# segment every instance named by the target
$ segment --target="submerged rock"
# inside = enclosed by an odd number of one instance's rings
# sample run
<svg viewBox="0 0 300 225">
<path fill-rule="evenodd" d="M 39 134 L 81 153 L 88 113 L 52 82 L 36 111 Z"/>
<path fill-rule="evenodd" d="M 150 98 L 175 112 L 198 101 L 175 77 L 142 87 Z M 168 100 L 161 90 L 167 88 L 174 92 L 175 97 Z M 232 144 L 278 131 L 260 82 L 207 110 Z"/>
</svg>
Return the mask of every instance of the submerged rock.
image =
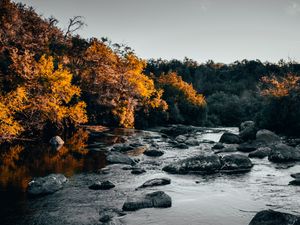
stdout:
<svg viewBox="0 0 300 225">
<path fill-rule="evenodd" d="M 131 197 L 127 199 L 122 208 L 125 211 L 134 211 L 139 209 L 148 208 L 164 208 L 171 207 L 172 203 L 171 197 L 163 192 L 164 191 L 157 191 L 138 197 Z"/>
<path fill-rule="evenodd" d="M 256 140 L 260 142 L 263 142 L 268 144 L 275 143 L 280 143 L 281 141 L 280 137 L 274 133 L 268 130 L 264 129 L 263 130 L 259 130 L 256 134 Z"/>
<path fill-rule="evenodd" d="M 279 212 L 271 210 L 263 210 L 265 211 L 261 211 L 256 214 L 249 224 L 250 225 L 300 225 L 300 217 L 291 214 Z"/>
<path fill-rule="evenodd" d="M 108 181 L 104 181 L 102 182 L 96 182 L 88 187 L 90 188 L 88 189 L 97 190 L 108 190 L 114 188 L 115 186 L 112 182 Z"/>
<path fill-rule="evenodd" d="M 175 148 L 184 149 L 188 149 L 189 148 L 188 145 L 187 145 L 184 143 L 177 143 L 179 144 L 175 144 L 174 147 Z"/>
<path fill-rule="evenodd" d="M 137 163 L 133 160 L 133 159 L 126 155 L 118 152 L 110 152 L 106 157 L 107 162 L 111 164 L 126 164 L 133 165 Z"/>
<path fill-rule="evenodd" d="M 204 174 L 217 172 L 221 167 L 221 165 L 220 158 L 215 154 L 202 154 L 200 155 L 181 160 L 170 164 L 164 167 L 163 170 L 170 173 L 179 174 L 184 174 L 192 172 L 193 173 L 204 173 Z"/>
<path fill-rule="evenodd" d="M 221 137 L 219 141 L 219 142 L 229 144 L 237 144 L 241 142 L 240 139 L 241 138 L 237 135 L 232 133 L 226 132 L 221 136 Z"/>
<path fill-rule="evenodd" d="M 171 179 L 167 178 L 155 178 L 150 180 L 149 180 L 144 183 L 144 184 L 139 187 L 139 188 L 143 188 L 156 186 L 160 186 L 167 185 L 171 183 Z"/>
<path fill-rule="evenodd" d="M 50 174 L 49 176 L 36 178 L 29 182 L 27 190 L 30 195 L 40 195 L 51 194 L 63 188 L 63 184 L 67 181 L 67 178 L 62 174 Z"/>
<path fill-rule="evenodd" d="M 142 168 L 134 168 L 133 170 L 132 168 L 131 174 L 133 174 L 137 175 L 142 174 L 146 172 L 146 170 Z"/>
<path fill-rule="evenodd" d="M 120 217 L 126 215 L 126 213 L 116 208 L 103 208 L 99 213 L 100 218 L 99 221 L 103 223 L 107 223 L 112 222 L 111 224 L 118 224 L 116 221 L 113 221 L 115 217 Z"/>
<path fill-rule="evenodd" d="M 277 144 L 272 148 L 270 153 L 268 159 L 273 162 L 285 162 L 300 161 L 300 149 L 296 148 L 283 144 Z"/>
<path fill-rule="evenodd" d="M 160 150 L 150 149 L 151 150 L 147 150 L 143 152 L 144 155 L 152 157 L 158 157 L 163 155 L 164 153 L 164 152 Z"/>
<path fill-rule="evenodd" d="M 271 148 L 267 147 L 261 147 L 256 150 L 248 154 L 250 155 L 247 155 L 251 158 L 262 158 L 266 157 L 270 154 L 271 150 Z"/>
<path fill-rule="evenodd" d="M 221 167 L 221 171 L 226 172 L 245 172 L 250 171 L 250 170 L 253 166 L 252 162 L 251 161 L 247 156 L 239 154 L 234 154 L 230 155 L 226 155 L 221 158 L 221 162 L 222 166 Z"/>
</svg>

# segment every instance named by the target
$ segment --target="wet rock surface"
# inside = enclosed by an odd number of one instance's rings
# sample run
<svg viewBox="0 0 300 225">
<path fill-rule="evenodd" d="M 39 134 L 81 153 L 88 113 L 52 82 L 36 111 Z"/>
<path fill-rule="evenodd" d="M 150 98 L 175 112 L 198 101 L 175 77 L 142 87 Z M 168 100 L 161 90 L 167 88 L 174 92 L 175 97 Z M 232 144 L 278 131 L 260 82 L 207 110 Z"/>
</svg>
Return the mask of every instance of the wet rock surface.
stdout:
<svg viewBox="0 0 300 225">
<path fill-rule="evenodd" d="M 132 165 L 136 164 L 136 162 L 128 156 L 124 154 L 117 152 L 110 152 L 106 157 L 107 162 L 111 164 L 127 164 Z"/>
<path fill-rule="evenodd" d="M 291 214 L 285 213 L 280 212 L 271 210 L 265 210 L 256 214 L 249 224 L 250 225 L 300 225 L 300 217 Z"/>
<path fill-rule="evenodd" d="M 250 155 L 247 155 L 251 158 L 263 158 L 267 157 L 270 153 L 271 152 L 271 148 L 267 147 L 259 147 L 258 149 L 248 154 Z"/>
<path fill-rule="evenodd" d="M 138 188 L 142 188 L 151 187 L 157 186 L 160 186 L 167 185 L 171 183 L 171 179 L 167 178 L 155 178 L 147 181 Z"/>
<path fill-rule="evenodd" d="M 221 170 L 223 172 L 233 173 L 238 172 L 245 172 L 250 171 L 250 170 L 253 166 L 252 162 L 251 161 L 247 156 L 238 154 L 230 154 L 232 155 L 227 155 L 221 158 L 221 165 L 222 163 Z"/>
<path fill-rule="evenodd" d="M 200 173 L 206 174 L 213 173 L 217 172 L 221 167 L 221 164 L 220 159 L 217 155 L 213 154 L 202 154 L 197 156 L 196 156 L 179 161 L 170 164 L 164 167 L 163 170 L 167 172 L 175 174 Z"/>
<path fill-rule="evenodd" d="M 226 132 L 221 136 L 220 141 L 221 143 L 232 144 L 237 144 L 241 142 L 240 137 L 237 135 L 232 133 Z"/>
<path fill-rule="evenodd" d="M 272 148 L 268 158 L 269 158 L 270 161 L 274 162 L 278 162 L 280 163 L 285 162 L 300 161 L 300 150 L 299 148 L 295 148 L 282 143 L 274 146 Z"/>
<path fill-rule="evenodd" d="M 145 195 L 136 197 L 129 197 L 124 204 L 122 208 L 125 211 L 134 211 L 139 209 L 148 208 L 166 208 L 171 207 L 172 203 L 171 197 L 165 193 L 161 191 L 157 191 L 155 192 L 149 193 Z"/>
<path fill-rule="evenodd" d="M 27 192 L 31 195 L 42 195 L 51 194 L 63 188 L 63 184 L 68 181 L 67 180 L 67 179 L 64 175 L 60 174 L 51 174 L 45 177 L 40 177 L 36 178 L 29 182 Z"/>
</svg>

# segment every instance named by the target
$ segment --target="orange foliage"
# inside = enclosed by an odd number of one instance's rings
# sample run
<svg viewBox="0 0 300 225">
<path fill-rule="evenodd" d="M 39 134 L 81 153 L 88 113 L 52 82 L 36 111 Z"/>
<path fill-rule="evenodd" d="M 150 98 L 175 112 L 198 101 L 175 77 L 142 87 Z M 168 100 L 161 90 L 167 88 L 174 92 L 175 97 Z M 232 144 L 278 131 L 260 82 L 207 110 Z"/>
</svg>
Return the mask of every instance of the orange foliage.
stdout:
<svg viewBox="0 0 300 225">
<path fill-rule="evenodd" d="M 274 76 L 270 77 L 262 77 L 261 82 L 262 80 L 262 84 L 266 86 L 260 93 L 264 96 L 270 96 L 278 98 L 284 97 L 289 95 L 291 91 L 299 89 L 299 85 L 300 77 L 295 75 L 291 73 L 290 73 L 285 77 L 279 77 L 279 78 Z"/>
<path fill-rule="evenodd" d="M 182 80 L 182 78 L 175 73 L 173 72 L 168 74 L 160 76 L 159 80 L 157 81 L 162 85 L 167 85 L 171 86 L 179 91 L 183 93 L 188 102 L 197 106 L 201 106 L 202 107 L 206 105 L 205 97 L 201 94 L 198 94 L 196 90 L 193 88 L 192 84 L 189 84 Z"/>
</svg>

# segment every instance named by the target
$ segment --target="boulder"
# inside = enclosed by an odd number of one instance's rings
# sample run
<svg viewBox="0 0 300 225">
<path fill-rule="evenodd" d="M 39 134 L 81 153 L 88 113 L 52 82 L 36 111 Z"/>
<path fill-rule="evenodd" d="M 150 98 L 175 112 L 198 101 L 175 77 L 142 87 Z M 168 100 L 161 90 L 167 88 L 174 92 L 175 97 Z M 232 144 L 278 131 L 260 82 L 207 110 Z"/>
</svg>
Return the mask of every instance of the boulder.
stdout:
<svg viewBox="0 0 300 225">
<path fill-rule="evenodd" d="M 268 159 L 273 162 L 279 162 L 279 163 L 283 162 L 287 162 L 300 161 L 300 149 L 289 146 L 281 143 L 274 146 L 273 146 L 269 155 Z"/>
<path fill-rule="evenodd" d="M 156 186 L 160 186 L 167 185 L 171 183 L 171 179 L 167 178 L 155 178 L 147 181 L 138 188 L 143 188 Z"/>
<path fill-rule="evenodd" d="M 208 174 L 217 172 L 221 167 L 220 157 L 215 154 L 213 154 L 205 153 L 200 155 L 181 160 L 176 162 L 174 162 L 164 167 L 163 170 L 170 173 L 177 174 L 198 173 Z"/>
<path fill-rule="evenodd" d="M 243 141 L 254 140 L 256 139 L 257 128 L 255 126 L 253 127 L 246 127 L 244 130 L 240 131 L 239 136 Z"/>
<path fill-rule="evenodd" d="M 148 208 L 164 208 L 171 207 L 172 203 L 171 197 L 163 192 L 164 191 L 157 191 L 138 197 L 132 197 L 127 199 L 122 208 L 125 211 L 134 211 L 139 209 Z"/>
<path fill-rule="evenodd" d="M 63 184 L 67 181 L 67 178 L 62 174 L 50 174 L 49 176 L 36 178 L 29 182 L 27 190 L 30 195 L 40 195 L 51 194 L 63 188 Z"/>
<path fill-rule="evenodd" d="M 118 152 L 110 152 L 106 157 L 107 162 L 111 164 L 124 164 L 133 165 L 137 163 L 133 160 L 133 159 L 126 155 Z"/>
<path fill-rule="evenodd" d="M 237 148 L 237 150 L 243 152 L 248 152 L 246 153 L 251 152 L 252 152 L 256 150 L 257 148 L 258 147 L 254 144 L 248 143 L 244 143 L 240 144 Z"/>
<path fill-rule="evenodd" d="M 259 130 L 256 134 L 256 139 L 257 141 L 269 144 L 280 143 L 281 141 L 280 137 L 274 133 L 268 130 L 264 129 L 263 130 Z"/>
<path fill-rule="evenodd" d="M 241 123 L 239 129 L 240 132 L 244 130 L 249 127 L 255 127 L 256 126 L 254 121 L 245 121 Z"/>
<path fill-rule="evenodd" d="M 56 148 L 57 147 L 61 146 L 65 143 L 64 142 L 60 136 L 55 136 L 51 138 L 49 142 L 52 146 Z"/>
<path fill-rule="evenodd" d="M 300 217 L 291 214 L 285 213 L 280 212 L 271 210 L 263 210 L 265 211 L 261 211 L 256 214 L 249 224 L 250 225 L 300 225 Z"/>
<path fill-rule="evenodd" d="M 114 188 L 115 186 L 112 182 L 108 181 L 98 182 L 98 181 L 96 182 L 88 187 L 90 188 L 88 189 L 97 190 L 108 190 Z"/>
<path fill-rule="evenodd" d="M 219 142 L 229 144 L 239 144 L 241 141 L 239 136 L 235 134 L 227 132 L 225 132 L 221 137 L 219 141 Z"/>
<path fill-rule="evenodd" d="M 247 155 L 251 158 L 262 158 L 266 157 L 270 154 L 271 150 L 271 148 L 267 147 L 259 147 L 258 149 L 248 154 L 250 155 Z"/>
<path fill-rule="evenodd" d="M 251 161 L 247 156 L 239 154 L 233 154 L 231 155 L 226 155 L 221 158 L 221 165 L 222 163 L 221 170 L 223 172 L 248 172 L 253 166 L 252 162 Z"/>
<path fill-rule="evenodd" d="M 163 155 L 164 153 L 164 152 L 160 150 L 150 149 L 143 152 L 143 154 L 147 156 L 154 157 L 158 157 Z"/>
</svg>

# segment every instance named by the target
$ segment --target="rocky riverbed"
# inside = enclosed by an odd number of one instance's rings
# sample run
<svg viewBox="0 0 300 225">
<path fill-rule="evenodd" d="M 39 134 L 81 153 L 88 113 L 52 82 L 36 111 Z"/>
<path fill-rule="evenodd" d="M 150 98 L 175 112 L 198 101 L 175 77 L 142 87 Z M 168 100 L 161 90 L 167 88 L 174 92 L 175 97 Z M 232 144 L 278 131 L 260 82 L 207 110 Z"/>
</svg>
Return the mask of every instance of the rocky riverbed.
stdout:
<svg viewBox="0 0 300 225">
<path fill-rule="evenodd" d="M 300 169 L 298 154 L 297 140 L 285 140 L 268 131 L 252 131 L 252 123 L 242 125 L 239 136 L 239 128 L 205 128 L 186 126 L 175 126 L 144 131 L 125 129 L 108 130 L 104 131 L 86 130 L 74 137 L 65 141 L 64 145 L 50 149 L 47 145 L 20 146 L 8 150 L 2 155 L 0 171 L 1 196 L 1 224 L 20 224 L 24 225 L 43 224 L 49 225 L 72 224 L 114 224 L 145 225 L 156 224 L 165 225 L 169 224 L 238 225 L 259 224 L 261 219 L 275 218 L 273 211 L 268 211 L 258 214 L 261 210 L 272 210 L 300 215 L 299 175 Z M 298 217 L 290 217 L 296 222 Z M 281 225 L 290 224 L 281 221 Z M 285 218 L 284 214 L 279 214 Z"/>
</svg>

